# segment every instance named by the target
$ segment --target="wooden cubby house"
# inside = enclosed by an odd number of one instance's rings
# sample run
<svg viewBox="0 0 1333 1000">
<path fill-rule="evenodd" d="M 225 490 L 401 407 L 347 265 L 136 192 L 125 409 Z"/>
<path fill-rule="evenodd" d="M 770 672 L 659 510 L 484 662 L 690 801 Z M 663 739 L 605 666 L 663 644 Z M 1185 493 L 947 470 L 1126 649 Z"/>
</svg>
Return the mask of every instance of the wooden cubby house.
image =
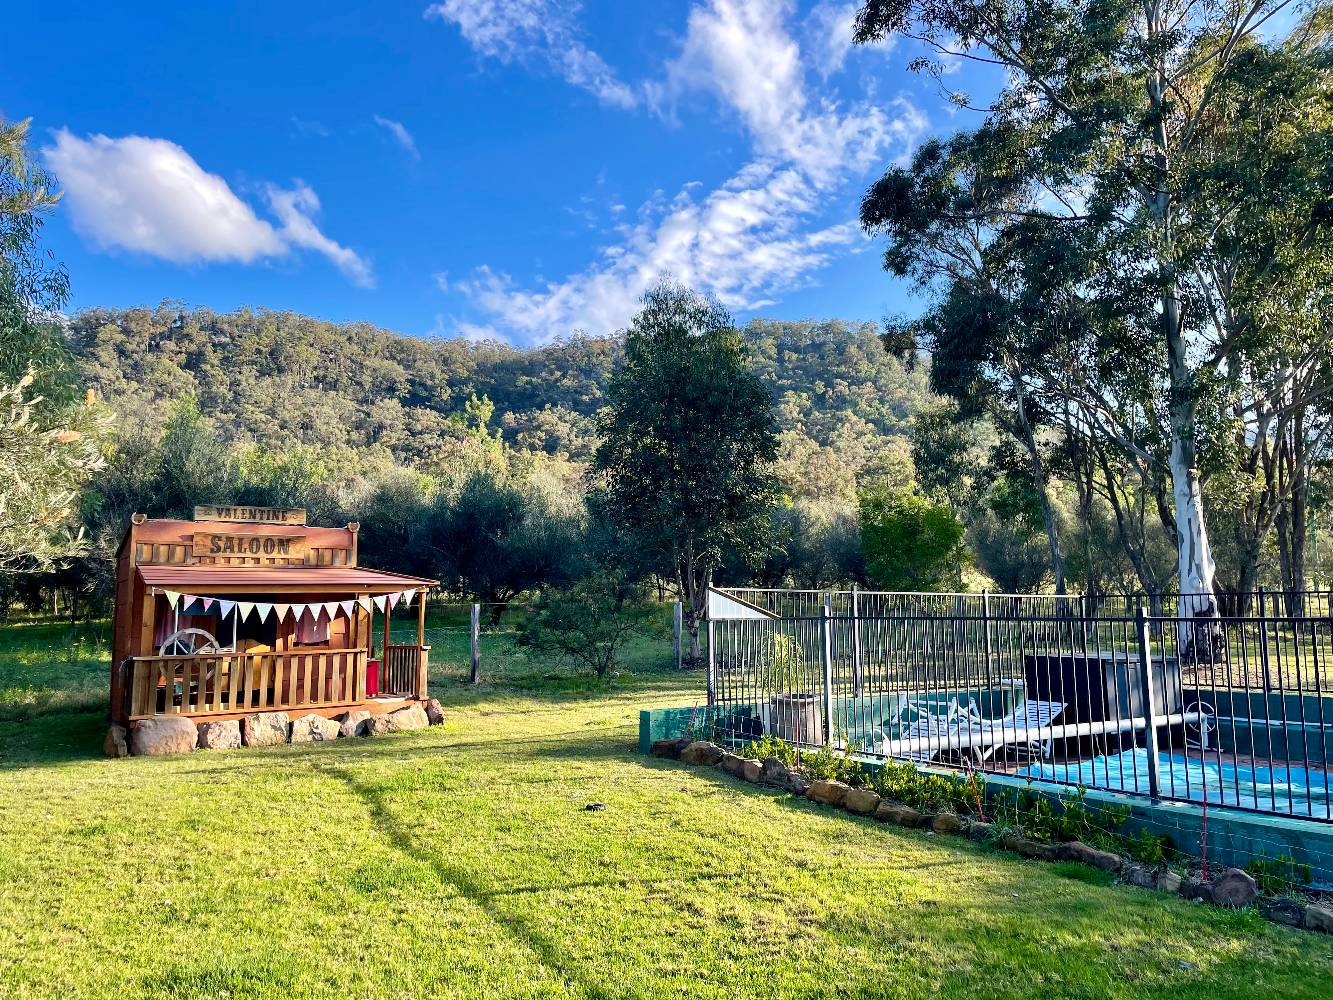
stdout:
<svg viewBox="0 0 1333 1000">
<path fill-rule="evenodd" d="M 425 594 L 437 581 L 358 567 L 356 522 L 340 528 L 307 526 L 303 510 L 236 506 L 196 506 L 193 520 L 151 519 L 136 513 L 118 551 L 110 696 L 112 720 L 125 724 L 168 714 L 202 721 L 235 718 L 263 710 L 332 716 L 351 710 L 385 713 L 426 698 L 429 647 L 425 643 Z M 416 619 L 416 644 L 393 644 L 389 633 L 393 610 L 410 608 Z M 376 611 L 384 618 L 379 635 L 372 634 Z"/>
</svg>

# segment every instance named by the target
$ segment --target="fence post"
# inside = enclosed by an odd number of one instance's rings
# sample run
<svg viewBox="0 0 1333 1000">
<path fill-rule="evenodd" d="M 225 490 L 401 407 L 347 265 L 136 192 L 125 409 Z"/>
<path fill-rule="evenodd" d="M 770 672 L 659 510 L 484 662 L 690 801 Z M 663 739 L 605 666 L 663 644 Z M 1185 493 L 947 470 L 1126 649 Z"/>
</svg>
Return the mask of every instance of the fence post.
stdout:
<svg viewBox="0 0 1333 1000">
<path fill-rule="evenodd" d="M 1154 712 L 1155 688 L 1148 621 L 1141 606 L 1135 611 L 1140 659 L 1140 690 L 1145 720 L 1145 739 L 1149 793 L 1153 801 L 1160 800 L 1160 783 L 1157 736 Z"/>
<path fill-rule="evenodd" d="M 682 668 L 683 658 L 682 642 L 683 624 L 683 604 L 678 600 L 673 603 L 673 650 L 675 666 L 678 671 Z"/>
<path fill-rule="evenodd" d="M 992 627 L 990 609 L 990 596 L 988 590 L 983 590 L 983 623 L 984 645 L 985 667 L 987 683 L 990 684 L 990 672 L 993 661 L 993 648 Z"/>
<path fill-rule="evenodd" d="M 821 622 L 821 650 L 823 685 L 823 717 L 824 745 L 833 746 L 833 668 L 832 664 L 831 601 L 828 595 L 824 595 Z"/>
<path fill-rule="evenodd" d="M 1259 649 L 1263 681 L 1266 694 L 1272 687 L 1269 644 L 1268 637 L 1267 606 L 1265 588 L 1260 585 L 1258 592 L 1259 612 L 1258 616 L 1259 638 Z"/>
<path fill-rule="evenodd" d="M 857 585 L 853 583 L 851 595 L 852 661 L 854 694 L 858 697 L 862 694 L 863 687 L 862 664 L 862 654 L 859 617 L 859 597 Z"/>
<path fill-rule="evenodd" d="M 480 653 L 480 644 L 479 640 L 480 626 L 480 604 L 475 602 L 471 605 L 470 622 L 470 644 L 471 648 L 470 681 L 474 684 L 479 683 Z"/>
<path fill-rule="evenodd" d="M 707 668 L 707 705 L 711 708 L 716 704 L 717 674 L 715 648 L 715 635 L 714 622 L 710 614 L 707 623 L 708 663 Z"/>
</svg>

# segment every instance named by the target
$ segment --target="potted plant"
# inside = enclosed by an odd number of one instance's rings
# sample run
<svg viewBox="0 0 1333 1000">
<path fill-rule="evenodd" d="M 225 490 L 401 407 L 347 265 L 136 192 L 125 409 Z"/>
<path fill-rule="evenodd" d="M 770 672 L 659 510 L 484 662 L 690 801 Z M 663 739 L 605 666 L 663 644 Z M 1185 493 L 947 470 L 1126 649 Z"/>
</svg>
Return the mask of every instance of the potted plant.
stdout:
<svg viewBox="0 0 1333 1000">
<path fill-rule="evenodd" d="M 792 745 L 823 744 L 823 723 L 820 701 L 814 692 L 814 673 L 804 656 L 797 636 L 772 633 L 767 637 L 757 659 L 756 682 L 759 692 L 770 692 L 766 724 L 769 734 Z"/>
</svg>

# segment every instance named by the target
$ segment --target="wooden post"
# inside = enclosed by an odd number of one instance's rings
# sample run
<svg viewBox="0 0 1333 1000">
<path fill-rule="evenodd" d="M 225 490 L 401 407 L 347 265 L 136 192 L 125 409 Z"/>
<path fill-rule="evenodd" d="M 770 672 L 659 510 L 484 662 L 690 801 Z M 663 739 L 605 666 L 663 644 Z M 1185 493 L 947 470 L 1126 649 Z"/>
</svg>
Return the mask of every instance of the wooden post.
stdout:
<svg viewBox="0 0 1333 1000">
<path fill-rule="evenodd" d="M 480 604 L 474 602 L 471 606 L 470 621 L 470 640 L 471 648 L 470 681 L 474 684 L 479 683 L 480 653 L 479 633 L 480 629 Z"/>
<path fill-rule="evenodd" d="M 429 648 L 425 644 L 426 591 L 423 589 L 418 592 L 418 626 L 417 631 L 418 665 L 416 697 L 424 700 L 428 695 L 428 654 Z"/>
<path fill-rule="evenodd" d="M 673 650 L 675 666 L 678 671 L 682 668 L 683 658 L 683 606 L 679 600 L 673 603 Z"/>
</svg>

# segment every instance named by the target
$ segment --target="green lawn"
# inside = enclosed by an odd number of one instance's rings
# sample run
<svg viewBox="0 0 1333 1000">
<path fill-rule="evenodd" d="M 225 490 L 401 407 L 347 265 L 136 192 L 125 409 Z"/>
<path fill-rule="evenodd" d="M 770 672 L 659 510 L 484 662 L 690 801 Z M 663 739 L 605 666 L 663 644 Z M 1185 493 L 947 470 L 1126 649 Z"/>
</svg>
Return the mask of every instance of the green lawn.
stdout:
<svg viewBox="0 0 1333 1000">
<path fill-rule="evenodd" d="M 502 635 L 488 636 L 491 670 L 478 690 L 460 685 L 467 638 L 442 626 L 433 673 L 450 718 L 443 728 L 374 740 L 155 759 L 100 759 L 102 666 L 91 629 L 80 646 L 59 626 L 24 626 L 0 633 L 0 997 L 32 997 L 749 997 L 1014 996 L 1328 997 L 1333 994 L 1333 938 L 1276 928 L 1258 919 L 1105 883 L 1089 869 L 1027 862 L 963 841 L 880 825 L 634 751 L 639 707 L 697 701 L 703 678 L 665 672 L 667 643 L 641 644 L 632 651 L 635 670 L 603 689 L 525 657 Z"/>
</svg>

